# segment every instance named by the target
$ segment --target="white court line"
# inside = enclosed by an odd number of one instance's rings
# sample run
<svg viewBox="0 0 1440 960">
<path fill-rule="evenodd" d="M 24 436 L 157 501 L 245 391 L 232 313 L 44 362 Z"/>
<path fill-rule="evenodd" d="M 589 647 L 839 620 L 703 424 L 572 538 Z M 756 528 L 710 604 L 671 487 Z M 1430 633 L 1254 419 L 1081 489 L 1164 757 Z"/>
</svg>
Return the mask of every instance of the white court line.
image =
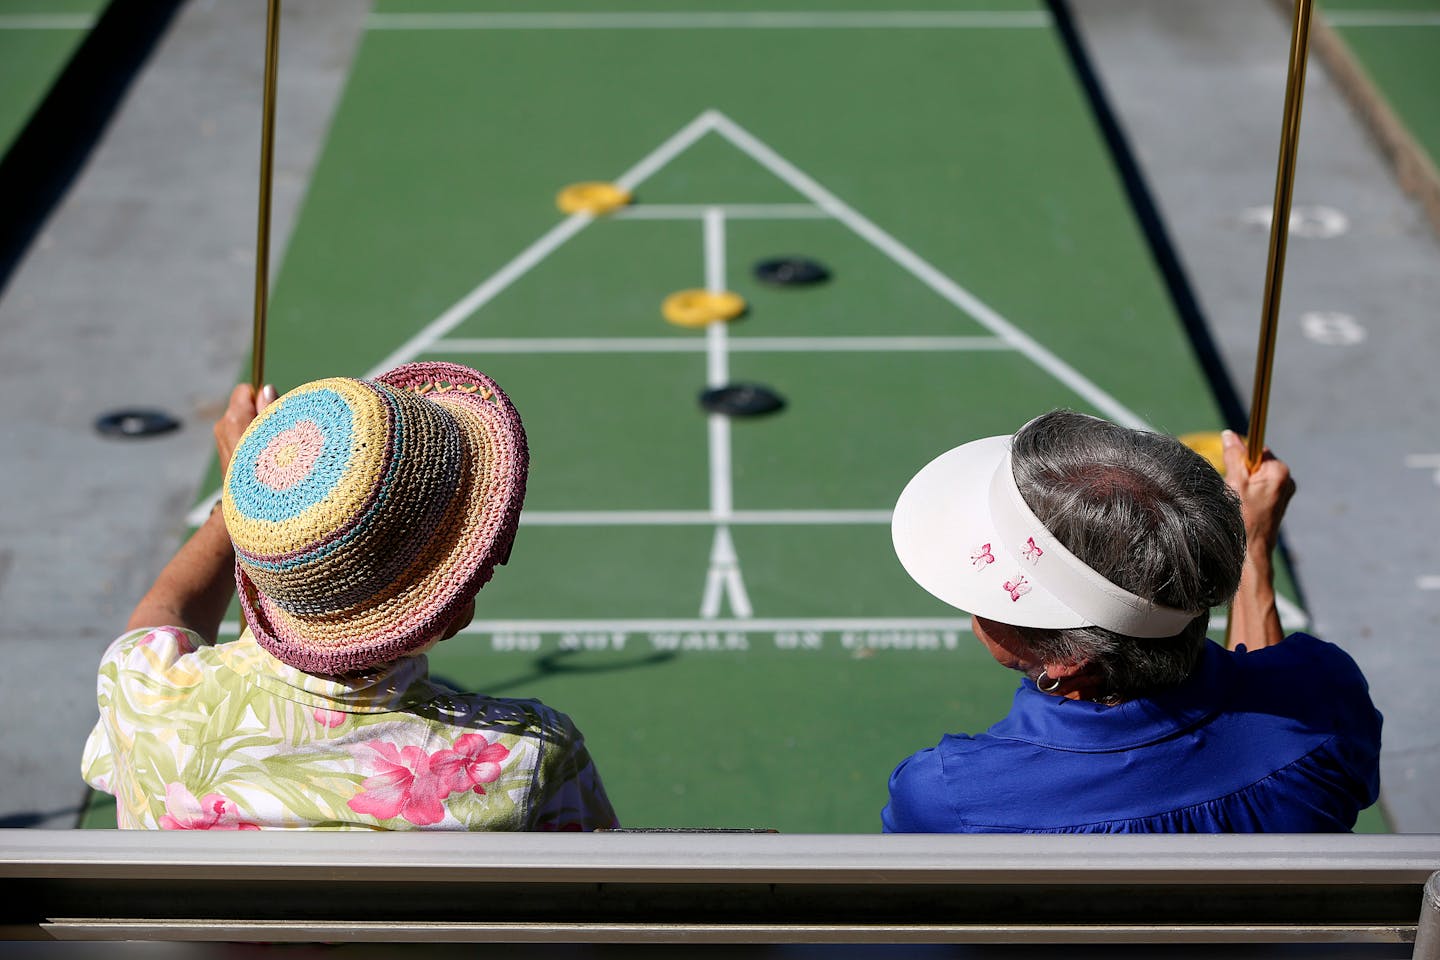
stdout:
<svg viewBox="0 0 1440 960">
<path fill-rule="evenodd" d="M 726 288 L 726 251 L 725 212 L 721 207 L 713 206 L 706 209 L 703 217 L 704 229 L 705 281 L 706 289 L 713 293 L 723 292 Z M 709 329 L 724 329 L 723 324 L 710 324 Z"/>
<path fill-rule="evenodd" d="M 1040 11 L 896 11 L 810 12 L 680 12 L 586 13 L 455 13 L 371 14 L 365 23 L 369 30 L 591 30 L 658 29 L 1009 29 L 1045 28 L 1051 25 L 1050 14 Z"/>
<path fill-rule="evenodd" d="M 966 312 L 1008 344 L 1022 352 L 1116 422 L 1148 430 L 1144 421 L 989 307 L 838 198 L 720 112 L 707 109 L 615 181 L 630 191 L 707 133 L 714 130 L 876 247 L 944 298 Z M 562 221 L 371 370 L 371 378 L 420 354 L 594 219 L 586 214 L 576 214 Z M 1305 615 L 1290 601 L 1281 595 L 1276 602 L 1286 626 L 1306 623 Z M 189 515 L 193 518 L 209 505 L 203 504 Z M 203 514 L 194 524 L 203 523 Z"/>
<path fill-rule="evenodd" d="M 676 633 L 725 631 L 740 632 L 783 632 L 796 631 L 837 632 L 946 631 L 971 632 L 969 617 L 951 618 L 820 618 L 672 619 L 586 619 L 476 620 L 460 631 L 463 636 L 502 633 Z M 220 636 L 236 636 L 240 630 L 240 622 L 227 620 L 220 625 Z M 1210 629 L 1214 631 L 1225 628 L 1226 616 L 1216 615 L 1211 618 Z M 1297 628 L 1287 623 L 1287 628 Z"/>
<path fill-rule="evenodd" d="M 1301 611 L 1290 601 L 1282 595 L 1277 594 L 1277 606 L 1283 630 L 1292 631 L 1305 629 L 1310 625 L 1308 616 Z M 1212 632 L 1225 629 L 1228 624 L 1228 616 L 1223 613 L 1214 613 L 1211 617 L 1208 629 Z"/>
<path fill-rule="evenodd" d="M 1412 454 L 1405 457 L 1404 463 L 1407 468 L 1430 470 L 1434 471 L 1433 479 L 1436 484 L 1440 486 L 1440 454 Z"/>
<path fill-rule="evenodd" d="M 1417 578 L 1416 582 L 1418 589 L 1427 591 L 1432 590 L 1440 590 L 1440 575 L 1423 575 Z"/>
<path fill-rule="evenodd" d="M 593 216 L 581 213 L 562 220 L 499 270 L 472 290 L 365 374 L 365 378 L 373 378 L 429 350 L 433 344 L 525 274 L 561 245 L 594 220 Z M 638 185 L 713 128 L 713 119 L 702 113 L 614 181 L 624 189 L 633 191 Z M 193 527 L 205 521 L 200 509 L 207 509 L 221 495 L 215 491 L 186 517 Z"/>
<path fill-rule="evenodd" d="M 214 506 L 221 498 L 222 492 L 217 490 L 198 503 L 186 516 L 186 521 L 189 527 L 196 528 L 205 523 Z"/>
<path fill-rule="evenodd" d="M 711 109 L 701 115 L 710 117 L 715 131 L 866 240 L 936 292 L 1018 350 L 1086 400 L 1113 421 L 1135 429 L 1152 430 L 1149 424 L 1068 364 L 1011 323 L 983 301 L 959 285 L 864 216 L 839 199 L 768 146 L 719 111 Z M 1277 607 L 1285 627 L 1296 630 L 1308 625 L 1308 616 L 1283 595 L 1277 595 Z"/>
<path fill-rule="evenodd" d="M 662 168 L 691 146 L 701 137 L 713 129 L 713 121 L 709 121 L 703 112 L 664 143 L 620 176 L 614 182 L 628 192 L 632 192 L 646 179 Z"/>
<path fill-rule="evenodd" d="M 10 14 L 12 15 L 0 15 L 0 30 L 88 30 L 94 26 L 97 17 L 88 15 Z"/>
<path fill-rule="evenodd" d="M 830 214 L 811 204 L 777 204 L 690 205 L 674 204 L 639 204 L 621 208 L 607 215 L 608 219 L 659 220 L 703 220 L 708 210 L 719 208 L 727 219 L 830 219 Z"/>
<path fill-rule="evenodd" d="M 971 628 L 968 618 L 792 618 L 740 619 L 622 619 L 476 620 L 460 631 L 463 636 L 503 633 L 677 633 L 729 631 L 738 632 L 779 632 L 802 631 L 839 632 L 882 632 L 908 630 L 969 632 Z M 221 636 L 235 636 L 240 630 L 239 621 L 225 621 L 220 626 Z"/>
<path fill-rule="evenodd" d="M 1418 11 L 1324 11 L 1323 16 L 1332 27 L 1440 27 L 1440 13 L 1433 13 Z"/>
<path fill-rule="evenodd" d="M 729 417 L 713 413 L 708 416 L 708 431 L 710 462 L 710 502 L 712 512 L 723 519 L 733 508 L 731 476 L 731 442 Z M 703 242 L 705 286 L 711 293 L 725 290 L 725 225 L 723 213 L 713 208 L 705 217 Z M 707 385 L 712 388 L 726 385 L 729 379 L 726 323 L 711 323 L 706 327 Z"/>
<path fill-rule="evenodd" d="M 1308 615 L 1284 595 L 1277 592 L 1276 597 L 1277 610 L 1283 627 L 1288 630 L 1299 630 L 1307 628 L 1311 624 Z M 1211 618 L 1224 626 L 1225 617 Z"/>
<path fill-rule="evenodd" d="M 556 249 L 595 219 L 589 213 L 570 215 L 548 231 L 529 247 L 448 309 L 367 373 L 366 378 L 373 378 L 428 350 L 434 342 L 448 333 L 552 253 Z M 623 188 L 630 191 L 713 128 L 703 113 L 614 181 Z"/>
<path fill-rule="evenodd" d="M 735 620 L 729 619 L 649 619 L 477 621 L 465 628 L 464 633 L 501 633 L 528 632 L 554 633 L 573 632 L 706 632 L 720 630 L 757 632 L 780 631 L 860 631 L 943 630 L 970 631 L 970 620 L 966 618 L 774 618 Z"/>
<path fill-rule="evenodd" d="M 455 338 L 436 341 L 430 349 L 436 353 L 513 354 L 667 353 L 700 353 L 709 350 L 706 341 L 693 337 L 647 338 L 618 338 Z M 727 337 L 728 352 L 764 353 L 769 352 L 874 352 L 995 351 L 1014 350 L 1012 345 L 995 337 L 926 337 Z"/>
<path fill-rule="evenodd" d="M 523 526 L 709 526 L 721 523 L 762 526 L 823 525 L 886 525 L 891 521 L 891 510 L 731 510 L 722 516 L 711 510 L 629 511 L 622 510 L 602 511 L 550 511 L 527 509 L 522 512 L 519 523 Z M 195 507 L 186 518 L 190 527 L 197 527 L 205 522 L 214 503 L 220 498 L 217 493 Z"/>
<path fill-rule="evenodd" d="M 594 217 L 584 213 L 571 215 L 557 224 L 529 247 L 389 355 L 366 374 L 365 378 L 373 378 L 430 349 L 435 341 L 454 328 L 542 261 L 591 222 Z"/>
<path fill-rule="evenodd" d="M 738 632 L 784 632 L 793 631 L 844 632 L 943 631 L 972 632 L 969 616 L 961 618 L 810 618 L 672 619 L 548 620 L 476 621 L 462 629 L 460 634 L 517 633 L 614 633 L 669 633 L 729 631 Z M 1227 618 L 1223 613 L 1211 616 L 1209 629 L 1213 632 L 1226 628 Z M 239 623 L 231 621 L 221 625 L 222 634 L 238 633 Z M 1298 629 L 1305 624 L 1285 622 L 1286 629 Z"/>
<path fill-rule="evenodd" d="M 718 133 L 887 255 L 933 290 L 1019 350 L 1114 421 L 1136 429 L 1151 429 L 1145 421 L 1028 335 L 1022 332 L 976 296 L 963 288 L 868 219 L 846 204 L 765 144 L 718 111 L 706 111 Z"/>
<path fill-rule="evenodd" d="M 719 111 L 707 109 L 615 182 L 630 191 L 709 131 L 715 131 L 894 260 L 922 282 L 1037 363 L 1116 422 L 1142 429 L 1150 429 L 1148 424 L 1069 365 L 1004 319 L 984 302 L 960 286 L 838 198 Z M 517 279 L 572 234 L 594 220 L 587 214 L 576 214 L 561 223 L 372 370 L 372 377 L 421 353 L 480 306 Z M 560 229 L 573 222 L 577 224 L 564 238 L 552 239 Z M 531 256 L 543 246 L 544 255 Z"/>
<path fill-rule="evenodd" d="M 738 558 L 727 526 L 721 525 L 716 528 L 700 610 L 700 618 L 712 621 L 718 618 L 724 598 L 728 598 L 731 610 L 738 619 L 747 620 L 752 616 L 753 610 L 744 585 Z"/>
<path fill-rule="evenodd" d="M 710 510 L 720 522 L 715 528 L 706 580 L 701 599 L 700 617 L 707 619 L 718 619 L 723 601 L 728 598 L 731 611 L 739 618 L 748 619 L 753 612 L 729 529 L 724 523 L 733 511 L 731 422 L 727 416 L 712 412 L 707 423 L 710 458 Z M 720 207 L 706 209 L 703 221 L 703 240 L 705 287 L 712 294 L 726 291 L 726 243 L 725 214 Z M 707 363 L 707 383 L 711 388 L 727 385 L 729 378 L 726 322 L 709 323 L 706 329 Z"/>
<path fill-rule="evenodd" d="M 732 510 L 722 516 L 714 511 L 550 511 L 524 510 L 519 518 L 521 526 L 706 526 L 722 523 L 736 525 L 885 525 L 890 523 L 892 514 L 889 510 Z"/>
</svg>

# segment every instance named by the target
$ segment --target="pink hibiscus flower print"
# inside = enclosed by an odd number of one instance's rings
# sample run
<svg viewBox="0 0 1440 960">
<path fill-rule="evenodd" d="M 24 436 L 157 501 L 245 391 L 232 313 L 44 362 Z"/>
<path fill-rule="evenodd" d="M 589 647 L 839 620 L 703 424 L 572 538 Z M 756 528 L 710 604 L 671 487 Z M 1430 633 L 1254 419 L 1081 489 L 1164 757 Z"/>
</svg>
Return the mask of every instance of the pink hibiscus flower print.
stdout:
<svg viewBox="0 0 1440 960">
<path fill-rule="evenodd" d="M 482 733 L 463 735 L 456 740 L 452 749 L 439 751 L 431 757 L 431 768 L 446 778 L 451 791 L 460 792 L 469 789 L 478 794 L 486 794 L 483 784 L 493 782 L 501 775 L 502 763 L 510 752 L 503 744 L 489 742 Z"/>
<path fill-rule="evenodd" d="M 160 828 L 170 830 L 259 830 L 259 825 L 239 820 L 239 809 L 232 801 L 218 794 L 210 793 L 197 800 L 191 792 L 180 783 L 170 783 L 166 791 L 166 813 L 159 818 Z"/>
<path fill-rule="evenodd" d="M 316 707 L 312 711 L 313 717 L 318 724 L 328 728 L 338 727 L 344 723 L 348 716 L 345 712 Z"/>
<path fill-rule="evenodd" d="M 178 650 L 182 655 L 196 652 L 193 642 L 188 635 L 177 629 L 156 629 L 148 632 L 138 641 L 138 645 L 149 646 L 157 641 L 174 640 Z"/>
<path fill-rule="evenodd" d="M 436 823 L 444 818 L 445 812 L 442 801 L 451 791 L 446 777 L 433 770 L 430 756 L 417 746 L 399 748 L 393 743 L 373 741 L 366 744 L 376 755 L 370 760 L 378 772 L 362 781 L 361 792 L 348 801 L 348 806 L 354 811 L 384 819 L 400 816 L 412 824 L 423 826 Z"/>
</svg>

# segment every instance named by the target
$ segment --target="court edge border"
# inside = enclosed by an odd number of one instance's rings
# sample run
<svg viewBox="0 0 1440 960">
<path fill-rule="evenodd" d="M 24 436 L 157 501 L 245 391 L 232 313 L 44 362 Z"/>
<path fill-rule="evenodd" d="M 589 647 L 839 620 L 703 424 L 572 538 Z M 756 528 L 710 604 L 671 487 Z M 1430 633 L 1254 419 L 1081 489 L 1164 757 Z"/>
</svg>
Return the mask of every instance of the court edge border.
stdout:
<svg viewBox="0 0 1440 960">
<path fill-rule="evenodd" d="M 62 203 L 185 0 L 109 0 L 15 138 L 0 156 L 0 184 L 4 187 L 8 210 L 0 221 L 0 297 L 53 213 Z M 76 808 L 75 828 L 82 828 L 94 801 L 94 791 L 82 784 Z"/>
<path fill-rule="evenodd" d="M 1230 428 L 1243 432 L 1248 425 L 1248 414 L 1212 337 L 1208 324 L 1153 195 L 1081 37 L 1068 0 L 1047 0 L 1055 26 L 1120 176 L 1123 186 L 1169 294 L 1219 404 L 1225 421 Z"/>
<path fill-rule="evenodd" d="M 1056 28 L 1118 170 L 1123 186 L 1175 307 L 1228 426 L 1242 434 L 1248 429 L 1248 412 L 1212 336 L 1210 328 L 1164 220 L 1117 115 L 1111 104 L 1078 30 L 1068 0 L 1047 0 Z M 1291 574 L 1296 603 L 1302 610 L 1310 609 L 1289 550 L 1282 536 L 1278 551 Z"/>
<path fill-rule="evenodd" d="M 1231 428 L 1243 434 L 1248 428 L 1248 414 L 1211 334 L 1210 327 L 1142 171 L 1076 26 L 1069 0 L 1046 0 L 1055 26 L 1119 172 L 1124 187 L 1173 302 L 1222 411 L 1222 415 Z M 1292 554 L 1282 533 L 1277 550 L 1290 573 L 1297 606 L 1306 611 L 1311 610 Z M 1377 803 L 1387 828 L 1393 831 L 1393 823 L 1382 795 Z M 1440 230 L 1440 207 L 1425 206 Z M 1287 0 L 1272 0 L 1278 9 L 1288 8 Z M 1344 46 L 1331 31 L 1332 47 Z M 1348 96 L 1355 96 L 1349 84 L 1341 83 Z M 1327 56 L 1327 66 L 1336 69 Z"/>
<path fill-rule="evenodd" d="M 1323 13 L 1311 23 L 1311 41 L 1315 51 L 1331 78 L 1388 161 L 1393 174 L 1402 190 L 1418 202 L 1436 235 L 1440 237 L 1440 170 L 1426 148 L 1421 146 L 1339 30 L 1327 18 Z M 1289 0 L 1271 0 L 1276 9 L 1288 19 L 1291 9 Z"/>
<path fill-rule="evenodd" d="M 185 0 L 110 0 L 7 150 L 0 157 L 0 185 L 4 186 L 7 209 L 0 221 L 0 295 L 52 214 L 66 196 L 143 68 Z"/>
</svg>

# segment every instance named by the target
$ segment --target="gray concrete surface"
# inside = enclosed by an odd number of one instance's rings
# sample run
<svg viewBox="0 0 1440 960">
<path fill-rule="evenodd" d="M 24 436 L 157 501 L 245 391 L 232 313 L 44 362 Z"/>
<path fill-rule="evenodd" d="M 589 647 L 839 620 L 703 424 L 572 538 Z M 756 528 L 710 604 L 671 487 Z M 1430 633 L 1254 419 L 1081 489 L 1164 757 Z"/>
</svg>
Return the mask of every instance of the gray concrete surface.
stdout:
<svg viewBox="0 0 1440 960">
<path fill-rule="evenodd" d="M 0 300 L 0 504 L 0 637 L 7 663 L 0 675 L 0 826 L 71 827 L 85 790 L 78 778 L 78 756 L 93 719 L 94 672 L 99 654 L 185 533 L 183 520 L 211 450 L 218 386 L 242 377 L 251 324 L 265 5 L 231 0 L 192 0 L 178 15 L 63 204 L 57 209 Z M 277 263 L 353 53 L 369 0 L 293 0 L 283 6 L 271 260 Z M 147 440 L 104 440 L 90 426 L 97 414 L 120 407 L 159 407 L 183 419 L 182 431 Z"/>
<path fill-rule="evenodd" d="M 8 661 L 0 680 L 0 826 L 70 826 L 81 798 L 77 757 L 93 719 L 93 671 L 99 652 L 184 534 L 183 519 L 209 454 L 217 386 L 241 376 L 251 312 L 263 4 L 193 0 L 181 12 L 80 178 L 0 300 L 0 594 L 0 639 Z M 1319 67 L 1311 67 L 1295 203 L 1335 208 L 1349 220 L 1338 237 L 1292 239 L 1269 438 L 1294 467 L 1302 487 L 1286 530 L 1319 634 L 1343 644 L 1361 660 L 1386 716 L 1385 803 L 1398 829 L 1440 833 L 1440 723 L 1427 686 L 1440 676 L 1440 651 L 1432 641 L 1440 599 L 1440 562 L 1430 544 L 1440 500 L 1440 440 L 1430 422 L 1440 384 L 1429 374 L 1440 336 L 1431 320 L 1440 297 L 1440 247 Z M 1267 235 L 1245 212 L 1270 206 L 1289 28 L 1266 0 L 1074 0 L 1078 22 L 1163 212 L 1235 381 L 1249 395 Z M 274 236 L 277 261 L 355 46 L 369 0 L 289 0 L 283 32 Z M 184 418 L 184 431 L 149 441 L 107 442 L 90 428 L 97 413 L 121 406 L 160 406 Z M 1301 316 L 1309 312 L 1349 314 L 1354 325 L 1309 322 L 1333 343 L 1307 338 Z"/>
<path fill-rule="evenodd" d="M 1305 96 L 1293 203 L 1307 212 L 1305 225 L 1290 241 L 1266 441 L 1292 466 L 1300 488 L 1284 528 L 1317 635 L 1349 649 L 1367 673 L 1375 700 L 1385 715 L 1382 803 L 1398 831 L 1440 833 L 1440 702 L 1428 689 L 1440 679 L 1440 591 L 1427 578 L 1440 572 L 1435 545 L 1440 498 L 1440 458 L 1424 469 L 1412 458 L 1440 453 L 1435 411 L 1440 408 L 1440 330 L 1435 323 L 1440 294 L 1440 245 L 1417 204 L 1401 193 L 1380 154 L 1323 69 L 1312 61 Z M 1248 408 L 1257 346 L 1268 239 L 1267 222 L 1251 222 L 1245 211 L 1272 205 L 1291 24 L 1266 0 L 1209 0 L 1199 5 L 1146 0 L 1073 0 L 1078 23 L 1175 241 L 1227 366 Z M 1332 237 L 1318 206 L 1343 213 L 1349 228 Z M 1303 319 L 1311 313 L 1349 315 L 1354 325 Z"/>
</svg>

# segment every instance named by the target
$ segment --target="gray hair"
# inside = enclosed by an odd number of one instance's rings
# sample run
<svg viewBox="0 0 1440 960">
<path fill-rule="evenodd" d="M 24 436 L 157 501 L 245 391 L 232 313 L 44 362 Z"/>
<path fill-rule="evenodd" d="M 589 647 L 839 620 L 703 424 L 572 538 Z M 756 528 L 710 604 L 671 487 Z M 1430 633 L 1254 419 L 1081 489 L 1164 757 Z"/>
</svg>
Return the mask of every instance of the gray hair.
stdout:
<svg viewBox="0 0 1440 960">
<path fill-rule="evenodd" d="M 1238 588 L 1246 536 L 1238 498 L 1208 462 L 1170 436 L 1127 428 L 1072 411 L 1058 410 L 1033 420 L 1014 436 L 1011 451 L 1012 473 L 1022 497 L 1045 526 L 1071 553 L 1116 585 L 1139 596 L 1173 608 L 1201 611 L 1176 637 L 1158 639 L 1133 638 L 1098 627 L 1055 630 L 1021 628 L 1022 635 L 1041 660 L 1088 661 L 1101 672 L 1107 695 L 1125 697 L 1180 683 L 1190 674 L 1205 641 L 1211 607 L 1228 601 Z"/>
</svg>

